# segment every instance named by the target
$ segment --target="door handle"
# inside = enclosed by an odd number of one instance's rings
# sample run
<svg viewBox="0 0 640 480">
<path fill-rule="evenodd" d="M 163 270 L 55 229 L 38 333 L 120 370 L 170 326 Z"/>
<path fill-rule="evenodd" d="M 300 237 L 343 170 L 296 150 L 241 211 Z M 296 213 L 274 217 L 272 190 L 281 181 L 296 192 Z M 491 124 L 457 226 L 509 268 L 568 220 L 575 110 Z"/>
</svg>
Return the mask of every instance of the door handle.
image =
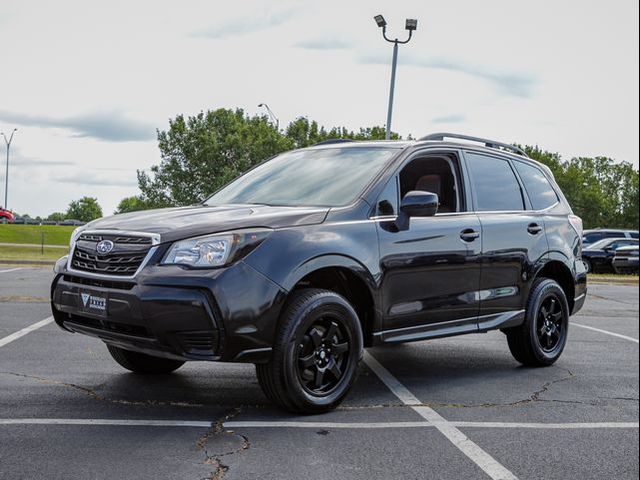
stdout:
<svg viewBox="0 0 640 480">
<path fill-rule="evenodd" d="M 460 233 L 460 237 L 463 241 L 467 242 L 471 242 L 480 237 L 480 233 L 470 228 L 464 230 Z"/>
<path fill-rule="evenodd" d="M 532 223 L 528 225 L 527 230 L 530 234 L 535 235 L 541 232 L 542 231 L 542 227 L 539 225 L 535 223 Z"/>
</svg>

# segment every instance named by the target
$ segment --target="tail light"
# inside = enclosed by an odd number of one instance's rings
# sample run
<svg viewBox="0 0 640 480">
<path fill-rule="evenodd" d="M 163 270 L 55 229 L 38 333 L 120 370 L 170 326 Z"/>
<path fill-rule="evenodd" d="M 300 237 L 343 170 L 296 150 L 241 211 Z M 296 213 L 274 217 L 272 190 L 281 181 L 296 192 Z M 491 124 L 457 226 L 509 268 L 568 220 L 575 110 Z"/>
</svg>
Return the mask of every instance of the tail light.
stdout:
<svg viewBox="0 0 640 480">
<path fill-rule="evenodd" d="M 582 239 L 583 233 L 583 224 L 582 219 L 578 216 L 571 214 L 568 218 L 571 225 L 574 229 L 580 238 L 581 239 Z"/>
</svg>

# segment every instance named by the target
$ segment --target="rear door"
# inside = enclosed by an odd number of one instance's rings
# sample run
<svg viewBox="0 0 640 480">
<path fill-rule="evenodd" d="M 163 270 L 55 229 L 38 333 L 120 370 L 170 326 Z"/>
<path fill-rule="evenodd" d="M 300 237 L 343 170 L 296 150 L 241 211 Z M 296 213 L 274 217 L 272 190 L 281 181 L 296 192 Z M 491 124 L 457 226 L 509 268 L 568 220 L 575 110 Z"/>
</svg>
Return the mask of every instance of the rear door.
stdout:
<svg viewBox="0 0 640 480">
<path fill-rule="evenodd" d="M 523 186 L 510 159 L 497 154 L 493 155 L 472 151 L 465 151 L 465 162 L 470 175 L 474 208 L 480 221 L 482 245 L 481 249 L 480 304 L 479 329 L 484 329 L 499 326 L 508 326 L 509 321 L 518 322 L 524 308 L 532 275 L 536 264 L 543 262 L 548 251 L 548 245 L 545 232 L 544 212 L 534 211 L 529 203 Z"/>
</svg>

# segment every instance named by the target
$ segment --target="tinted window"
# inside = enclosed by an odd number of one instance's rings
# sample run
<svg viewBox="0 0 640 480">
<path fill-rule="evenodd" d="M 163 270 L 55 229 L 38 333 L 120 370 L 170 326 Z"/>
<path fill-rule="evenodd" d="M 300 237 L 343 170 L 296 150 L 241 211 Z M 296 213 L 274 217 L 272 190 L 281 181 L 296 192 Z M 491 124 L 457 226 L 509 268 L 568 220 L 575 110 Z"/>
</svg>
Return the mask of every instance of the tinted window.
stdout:
<svg viewBox="0 0 640 480">
<path fill-rule="evenodd" d="M 524 210 L 524 205 L 520 186 L 512 169 L 507 161 L 493 157 L 489 157 L 472 153 L 465 153 L 474 186 L 477 203 L 477 211 L 503 211 Z"/>
<path fill-rule="evenodd" d="M 639 233 L 637 232 L 630 232 L 630 234 L 631 238 L 638 239 L 639 237 Z"/>
<path fill-rule="evenodd" d="M 597 232 L 599 233 L 590 233 L 585 235 L 584 237 L 584 241 L 588 243 L 593 243 L 600 240 L 604 238 L 604 234 L 601 232 Z"/>
<path fill-rule="evenodd" d="M 257 204 L 295 206 L 339 206 L 351 203 L 357 196 L 398 151 L 391 148 L 331 148 L 293 151 L 282 154 L 256 167 L 223 188 L 205 202 L 210 205 L 233 204 Z"/>
<path fill-rule="evenodd" d="M 516 161 L 514 164 L 522 180 L 534 210 L 543 210 L 553 205 L 558 202 L 558 197 L 546 177 L 541 170 L 531 165 Z"/>
<path fill-rule="evenodd" d="M 614 249 L 624 246 L 634 245 L 638 245 L 638 241 L 631 239 L 626 240 L 614 241 L 610 246 Z"/>
<path fill-rule="evenodd" d="M 610 232 L 605 232 L 604 237 L 607 238 L 616 238 L 623 237 L 626 235 L 622 232 L 614 232 L 608 231 Z"/>
</svg>

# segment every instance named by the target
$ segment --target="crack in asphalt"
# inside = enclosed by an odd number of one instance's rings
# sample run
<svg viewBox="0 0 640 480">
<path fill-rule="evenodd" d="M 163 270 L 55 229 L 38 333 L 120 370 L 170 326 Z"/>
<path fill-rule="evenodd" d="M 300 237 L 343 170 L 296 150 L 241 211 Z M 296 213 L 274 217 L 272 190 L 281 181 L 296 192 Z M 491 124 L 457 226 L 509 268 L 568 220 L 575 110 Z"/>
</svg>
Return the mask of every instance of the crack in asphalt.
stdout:
<svg viewBox="0 0 640 480">
<path fill-rule="evenodd" d="M 12 372 L 0 372 L 2 374 L 36 380 L 43 383 L 61 386 L 81 392 L 90 397 L 96 400 L 114 404 L 134 406 L 163 406 L 186 407 L 203 407 L 206 405 L 187 402 L 166 401 L 146 400 L 134 400 L 114 399 L 102 396 L 95 391 L 87 387 L 34 375 Z"/>
<path fill-rule="evenodd" d="M 542 399 L 540 396 L 549 390 L 552 385 L 570 380 L 576 377 L 574 373 L 567 369 L 568 375 L 549 382 L 545 382 L 540 389 L 535 391 L 527 398 L 507 403 L 496 403 L 490 402 L 478 404 L 451 403 L 433 402 L 426 402 L 414 405 L 419 406 L 451 408 L 481 408 L 504 407 L 510 407 L 519 406 L 536 402 L 563 403 L 571 403 L 589 405 L 596 405 L 592 403 L 575 400 Z M 383 404 L 376 404 L 353 406 L 344 406 L 338 407 L 338 410 L 352 410 L 384 408 L 411 408 L 403 404 L 387 403 Z"/>
<path fill-rule="evenodd" d="M 204 463 L 213 466 L 214 470 L 209 477 L 203 480 L 220 480 L 225 476 L 229 469 L 229 465 L 222 462 L 222 458 L 241 453 L 249 449 L 251 446 L 248 436 L 237 434 L 231 430 L 226 430 L 223 424 L 241 413 L 242 406 L 234 408 L 213 423 L 211 429 L 196 440 L 196 446 L 199 451 L 203 451 L 205 456 Z M 241 439 L 240 446 L 236 449 L 224 452 L 211 452 L 207 449 L 207 445 L 210 439 L 223 434 L 230 435 Z"/>
</svg>

